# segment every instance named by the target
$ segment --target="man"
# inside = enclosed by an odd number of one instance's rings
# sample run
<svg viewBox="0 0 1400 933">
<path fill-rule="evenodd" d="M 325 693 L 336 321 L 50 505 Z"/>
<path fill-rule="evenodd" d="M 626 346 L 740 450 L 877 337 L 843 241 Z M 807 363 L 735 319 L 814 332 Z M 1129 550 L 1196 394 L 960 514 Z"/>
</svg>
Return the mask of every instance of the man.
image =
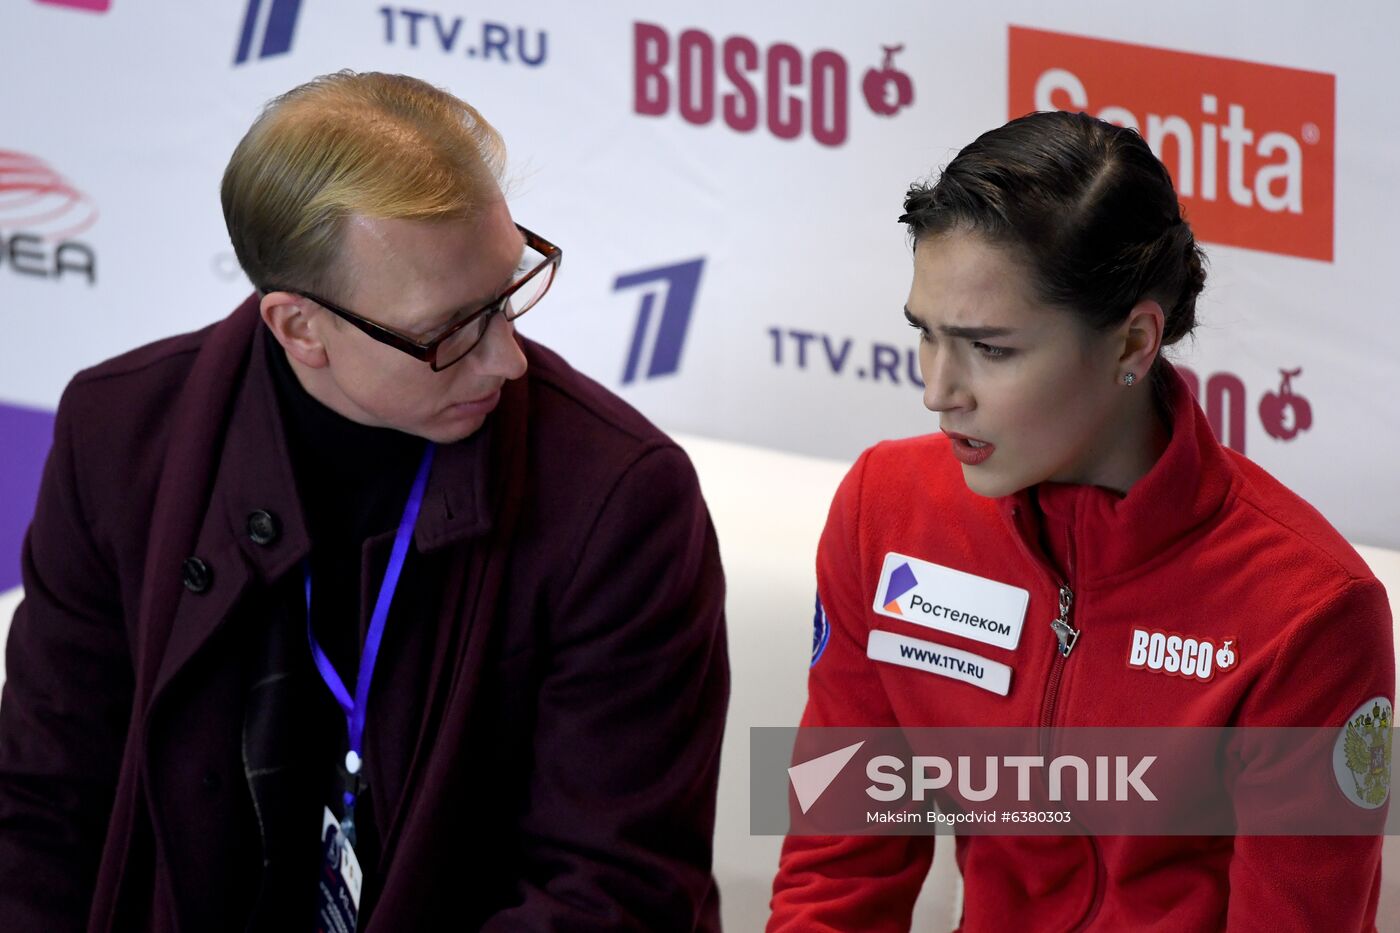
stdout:
<svg viewBox="0 0 1400 933">
<path fill-rule="evenodd" d="M 258 293 L 218 325 L 136 350 L 76 376 L 59 405 L 53 446 L 24 554 L 25 597 L 12 626 L 0 723 L 0 914 L 8 931 L 107 930 L 716 930 L 719 925 L 710 861 L 718 760 L 728 689 L 721 570 L 713 531 L 687 457 L 644 418 L 541 346 L 516 336 L 512 321 L 542 297 L 559 265 L 559 248 L 513 222 L 498 185 L 503 150 L 498 135 L 471 106 L 412 78 L 345 72 L 317 79 L 272 102 L 235 151 L 222 183 L 231 241 Z"/>
</svg>

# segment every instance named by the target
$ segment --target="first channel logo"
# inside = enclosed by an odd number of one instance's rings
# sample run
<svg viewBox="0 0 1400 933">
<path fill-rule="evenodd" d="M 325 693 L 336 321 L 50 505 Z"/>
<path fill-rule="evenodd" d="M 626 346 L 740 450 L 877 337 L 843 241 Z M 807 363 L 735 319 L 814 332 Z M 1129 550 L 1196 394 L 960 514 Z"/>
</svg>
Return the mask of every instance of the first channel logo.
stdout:
<svg viewBox="0 0 1400 933">
<path fill-rule="evenodd" d="M 291 49 L 294 33 L 301 7 L 301 0 L 248 0 L 234 60 L 235 65 L 245 64 L 250 58 L 264 59 L 288 53 Z"/>
<path fill-rule="evenodd" d="M 623 385 L 675 374 L 680 370 L 681 358 L 698 292 L 704 261 L 703 257 L 620 275 L 614 280 L 614 292 L 636 292 L 639 296 L 638 309 L 621 381 Z M 658 298 L 661 310 L 656 314 Z"/>
</svg>

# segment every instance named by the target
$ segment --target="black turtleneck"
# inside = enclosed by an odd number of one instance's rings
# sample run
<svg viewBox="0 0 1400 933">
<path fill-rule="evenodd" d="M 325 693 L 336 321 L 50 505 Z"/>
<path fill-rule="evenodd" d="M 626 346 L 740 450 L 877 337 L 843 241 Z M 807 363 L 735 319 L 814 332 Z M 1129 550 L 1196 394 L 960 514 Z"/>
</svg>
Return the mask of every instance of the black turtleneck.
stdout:
<svg viewBox="0 0 1400 933">
<path fill-rule="evenodd" d="M 270 336 L 264 341 L 286 433 L 298 494 L 311 542 L 312 626 L 318 640 L 353 697 L 362 645 L 387 561 L 388 545 L 366 554 L 365 541 L 396 529 L 427 442 L 420 438 L 390 429 L 365 426 L 341 416 L 310 396 L 298 381 L 279 343 Z M 411 547 L 393 603 L 377 670 L 383 672 L 396 624 L 410 624 L 437 611 L 435 573 Z M 299 763 L 310 770 L 338 771 L 348 744 L 344 716 L 331 699 L 317 725 L 340 739 L 332 761 L 322 760 L 328 743 L 307 741 L 303 754 L 319 759 Z M 356 807 L 357 855 L 371 885 L 380 842 L 369 793 L 362 794 Z M 306 617 L 299 567 L 295 588 L 295 617 Z M 328 779 L 333 800 L 326 800 L 338 814 L 340 781 Z M 366 716 L 366 733 L 376 728 L 372 696 Z"/>
</svg>

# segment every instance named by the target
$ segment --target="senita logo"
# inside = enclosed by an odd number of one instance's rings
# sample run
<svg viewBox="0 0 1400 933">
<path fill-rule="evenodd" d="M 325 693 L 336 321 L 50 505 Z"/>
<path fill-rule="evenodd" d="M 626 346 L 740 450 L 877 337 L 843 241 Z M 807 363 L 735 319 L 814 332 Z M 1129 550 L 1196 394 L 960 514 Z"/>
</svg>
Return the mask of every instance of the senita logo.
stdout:
<svg viewBox="0 0 1400 933">
<path fill-rule="evenodd" d="M 1009 116 L 1014 117 L 1036 110 L 1085 111 L 1110 122 L 1136 128 L 1169 169 L 1190 223 L 1201 240 L 1326 261 L 1333 259 L 1335 80 L 1333 75 L 1048 32 L 1012 26 L 1009 39 Z"/>
</svg>

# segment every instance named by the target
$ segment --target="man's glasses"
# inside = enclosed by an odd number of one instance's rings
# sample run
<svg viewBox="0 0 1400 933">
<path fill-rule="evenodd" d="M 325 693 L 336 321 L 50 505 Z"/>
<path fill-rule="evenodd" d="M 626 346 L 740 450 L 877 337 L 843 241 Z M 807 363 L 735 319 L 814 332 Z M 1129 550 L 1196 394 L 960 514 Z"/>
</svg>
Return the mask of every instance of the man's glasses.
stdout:
<svg viewBox="0 0 1400 933">
<path fill-rule="evenodd" d="M 264 292 L 283 291 L 308 299 L 355 326 L 372 338 L 429 364 L 434 372 L 440 371 L 459 361 L 471 352 L 484 336 L 493 315 L 501 312 L 507 321 L 513 321 L 531 309 L 548 291 L 562 259 L 562 249 L 516 223 L 525 240 L 525 249 L 520 266 L 522 272 L 508 288 L 485 305 L 462 315 L 446 325 L 424 342 L 361 316 L 314 294 L 290 288 L 266 288 Z"/>
</svg>

